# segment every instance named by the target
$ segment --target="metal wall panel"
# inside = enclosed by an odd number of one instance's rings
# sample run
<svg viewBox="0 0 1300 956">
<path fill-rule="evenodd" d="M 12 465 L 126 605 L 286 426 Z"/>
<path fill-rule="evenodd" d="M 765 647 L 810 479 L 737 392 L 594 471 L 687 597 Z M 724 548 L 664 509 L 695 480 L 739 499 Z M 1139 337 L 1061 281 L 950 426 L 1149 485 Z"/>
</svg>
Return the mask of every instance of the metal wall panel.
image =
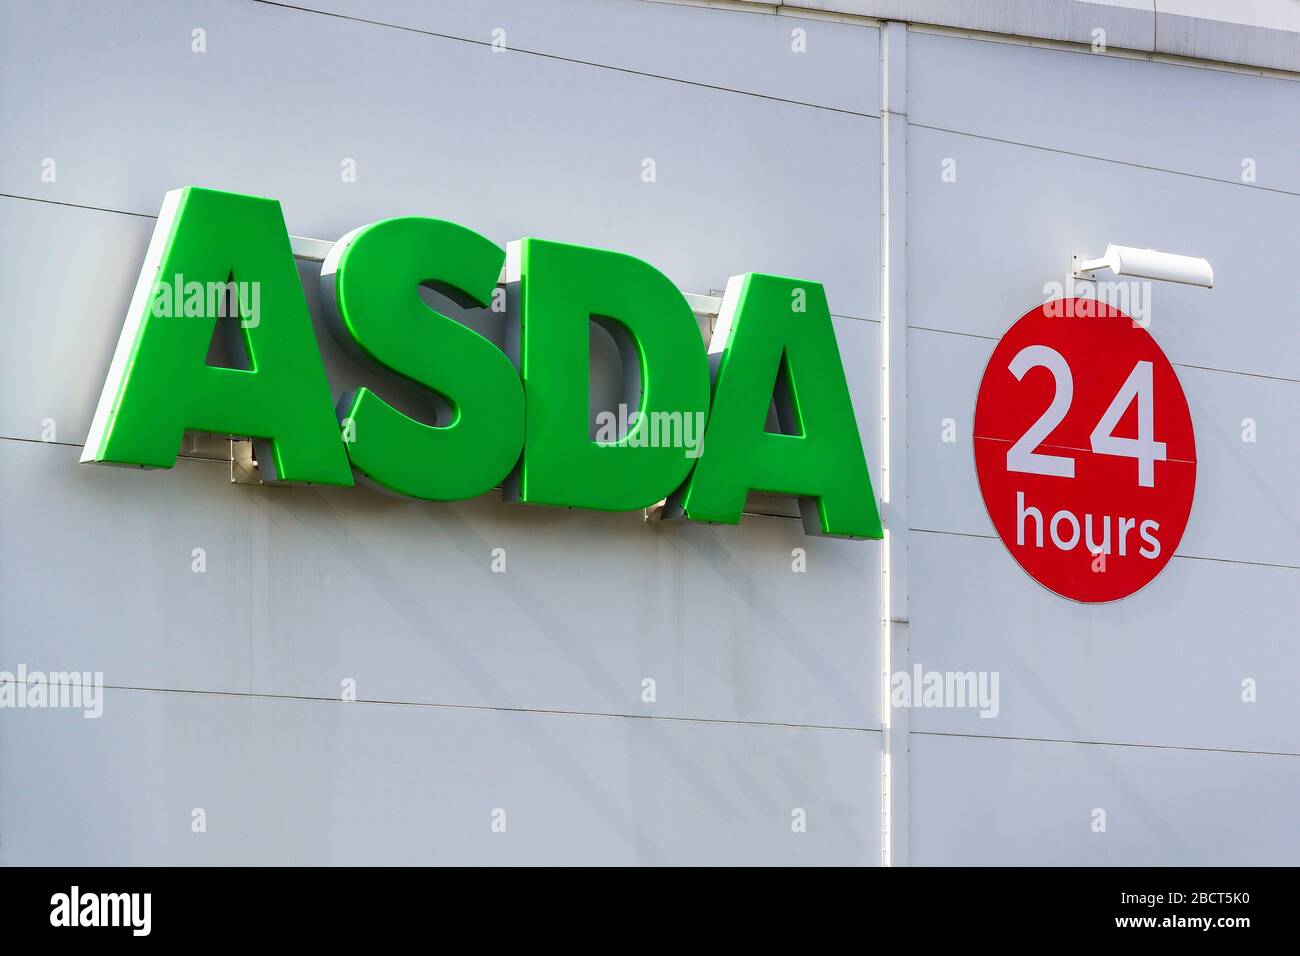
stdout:
<svg viewBox="0 0 1300 956">
<path fill-rule="evenodd" d="M 908 254 L 909 505 L 911 518 L 909 664 L 924 671 L 998 674 L 998 716 L 985 719 L 977 707 L 911 707 L 909 838 L 912 864 L 1293 863 L 1299 851 L 1281 805 L 1297 785 L 1297 706 L 1289 690 L 1300 675 L 1292 624 L 1300 608 L 1300 510 L 1291 479 L 1300 464 L 1300 340 L 1285 308 L 1300 290 L 1292 260 L 1296 197 L 1276 190 L 1300 186 L 1294 131 L 1274 118 L 1294 111 L 1300 90 L 1293 82 L 972 39 L 912 34 L 909 39 Z M 1051 595 L 1021 570 L 992 531 L 976 480 L 970 436 L 979 381 L 998 338 L 1021 315 L 1064 289 L 1072 254 L 1104 249 L 1108 241 L 1204 256 L 1215 266 L 1214 290 L 1144 282 L 1151 333 L 1175 364 L 1196 427 L 1199 480 L 1188 528 L 1172 562 L 1146 589 L 1112 605 L 1081 605 Z M 1239 181 L 1244 157 L 1257 159 L 1260 187 Z M 1094 807 L 1107 810 L 1107 832 L 1092 832 Z M 1243 701 L 1243 680 L 1255 681 L 1255 702 Z M 1255 421 L 1256 441 L 1242 441 L 1246 418 Z M 955 422 L 956 442 L 943 442 L 945 419 Z"/>
<path fill-rule="evenodd" d="M 913 33 L 910 37 L 909 84 L 909 120 L 920 125 L 1216 179 L 1246 189 L 1242 179 L 1244 158 L 1256 160 L 1256 186 L 1300 193 L 1300 128 L 1278 118 L 1294 115 L 1298 79 L 1254 76 L 1220 70 L 1080 52 L 1036 48 L 1021 44 Z M 1105 192 L 1075 187 L 1076 206 L 1107 197 Z"/>
<path fill-rule="evenodd" d="M 873 26 L 796 17 L 776 18 L 764 11 L 724 10 L 668 3 L 655 5 L 640 0 L 476 0 L 308 0 L 292 6 L 384 24 L 452 36 L 499 47 L 518 56 L 539 55 L 569 59 L 693 83 L 878 116 L 880 105 L 880 72 L 878 66 L 878 32 Z"/>
<path fill-rule="evenodd" d="M 878 728 L 878 544 L 807 537 L 797 519 L 748 515 L 737 528 L 645 523 L 641 512 L 605 514 L 504 504 L 489 497 L 461 505 L 408 502 L 363 489 L 232 487 L 225 463 L 183 460 L 170 472 L 77 465 L 78 448 L 0 440 L 0 661 L 48 670 L 103 671 L 110 685 L 339 698 L 344 679 L 353 679 L 359 698 L 443 704 Z M 806 549 L 808 573 L 792 571 L 793 548 Z M 656 703 L 642 702 L 642 680 L 656 681 Z M 492 571 L 493 548 L 504 549 L 505 573 Z M 202 548 L 206 571 L 193 571 L 195 548 Z"/>
<path fill-rule="evenodd" d="M 460 221 L 499 242 L 531 234 L 628 251 L 661 267 L 685 292 L 721 289 L 730 274 L 752 270 L 807 276 L 826 285 L 873 480 L 880 489 L 880 45 L 868 25 L 619 0 L 426 5 L 308 0 L 309 10 L 259 3 L 9 3 L 0 14 L 0 306 L 11 319 L 0 402 L 0 669 L 101 670 L 112 687 L 99 721 L 72 711 L 11 711 L 0 723 L 0 780 L 0 863 L 510 862 L 515 863 L 868 863 L 880 861 L 879 544 L 806 538 L 795 519 L 747 516 L 738 528 L 646 525 L 641 514 L 605 515 L 474 502 L 432 506 L 355 490 L 230 486 L 225 463 L 189 460 L 157 473 L 75 464 L 163 192 L 190 183 L 279 197 L 292 233 L 327 239 L 386 215 L 428 214 Z M 1296 620 L 1300 522 L 1291 476 L 1300 471 L 1300 340 L 1286 306 L 1300 291 L 1294 260 L 1300 140 L 1286 122 L 1300 95 L 1294 81 L 916 32 L 908 34 L 906 117 L 907 482 L 910 551 L 904 563 L 909 661 L 927 670 L 998 671 L 1000 712 L 915 708 L 899 815 L 914 863 L 1293 863 L 1300 852 L 1288 815 L 1297 785 Z M 976 386 L 997 336 L 1066 275 L 1072 252 L 1100 252 L 1109 241 L 1207 256 L 1217 269 L 1214 291 L 1153 285 L 1152 332 L 1175 364 L 1191 405 L 1200 458 L 1197 498 L 1179 554 L 1149 588 L 1113 606 L 1082 606 L 1048 595 L 1018 568 L 988 527 L 968 443 Z M 320 326 L 314 266 L 301 266 L 325 364 L 337 393 L 358 376 Z M 1070 15 L 1111 16 L 1121 33 L 1152 18 L 1146 9 L 1071 3 Z M 508 808 L 508 834 L 490 832 L 491 808 Z M 208 834 L 190 832 L 192 808 L 208 809 Z M 789 49 L 793 28 L 808 29 L 808 54 Z M 808 810 L 808 833 L 790 831 L 794 808 Z M 360 703 L 339 701 L 343 680 L 355 680 Z M 1245 158 L 1257 161 L 1258 185 L 1240 181 Z M 207 53 L 191 52 L 192 29 L 206 29 Z M 507 573 L 491 571 L 492 548 L 505 548 Z M 1244 678 L 1257 680 L 1257 702 L 1241 702 Z M 1239 440 L 1245 417 L 1256 420 L 1257 442 Z M 807 573 L 792 570 L 793 549 L 807 549 Z M 1091 830 L 1096 807 L 1107 809 L 1107 832 Z M 57 160 L 57 181 L 41 181 L 44 159 Z M 857 0 L 820 5 L 863 13 Z M 960 440 L 939 440 L 949 416 Z M 511 52 L 492 52 L 497 26 Z"/>
<path fill-rule="evenodd" d="M 975 708 L 913 708 L 909 717 L 914 731 L 1300 754 L 1300 703 L 1293 691 L 1300 664 L 1294 622 L 1300 618 L 1300 569 L 1175 557 L 1156 580 L 1132 597 L 1106 605 L 1085 605 L 1061 599 L 1029 579 L 996 538 L 927 533 L 914 535 L 910 556 L 912 572 L 911 663 L 926 672 L 997 672 L 999 707 L 986 718 Z M 1242 699 L 1245 680 L 1254 681 L 1254 702 Z"/>
<path fill-rule="evenodd" d="M 955 28 L 1064 41 L 1092 43 L 1094 29 L 1104 29 L 1111 45 L 1136 50 L 1151 50 L 1154 39 L 1154 0 L 977 0 L 794 0 L 793 7 L 808 7 L 829 12 L 939 25 Z"/>
<path fill-rule="evenodd" d="M 1293 757 L 1029 741 L 941 737 L 917 734 L 912 739 L 913 809 L 910 832 L 915 865 L 1293 865 L 1300 854 L 1300 832 L 1294 825 L 1291 795 L 1300 790 L 1300 761 Z M 1095 809 L 1105 810 L 1106 832 L 1093 831 Z"/>
<path fill-rule="evenodd" d="M 1300 469 L 1300 382 L 1181 366 L 1175 367 L 1188 402 L 1197 439 L 1197 484 L 1190 519 L 1176 554 L 1300 567 L 1300 502 L 1294 492 L 1294 477 Z M 974 534 L 994 534 L 981 497 L 971 447 L 972 419 L 979 383 L 996 343 L 993 339 L 910 328 L 909 357 L 913 371 L 909 421 L 911 440 L 910 502 L 913 528 Z M 1248 417 L 1256 421 L 1255 442 L 1243 441 L 1242 421 Z M 954 419 L 957 442 L 943 442 L 944 420 Z M 1159 325 L 1152 332 L 1163 343 Z"/>
<path fill-rule="evenodd" d="M 13 711 L 0 722 L 0 756 L 8 770 L 0 776 L 0 862 L 7 864 L 464 864 L 870 864 L 879 860 L 878 732 L 790 728 L 317 701 L 109 690 L 101 718 L 87 721 L 77 711 Z M 206 811 L 206 833 L 192 832 L 195 808 Z M 506 832 L 492 832 L 492 812 L 504 808 Z M 792 831 L 794 810 L 806 811 L 807 832 Z"/>
<path fill-rule="evenodd" d="M 356 490 L 230 486 L 225 463 L 190 460 L 156 473 L 76 464 L 163 192 L 190 183 L 278 197 L 292 233 L 326 239 L 388 215 L 427 214 L 462 222 L 501 243 L 528 234 L 627 251 L 660 266 L 685 292 L 720 290 L 731 274 L 753 270 L 803 276 L 825 283 L 868 457 L 879 447 L 878 168 L 878 44 L 874 28 L 645 5 L 470 8 L 440 36 L 263 3 L 6 5 L 0 39 L 1 197 L 0 302 L 13 321 L 0 408 L 0 666 L 100 671 L 114 688 L 99 721 L 72 711 L 16 711 L 0 724 L 0 760 L 33 772 L 0 775 L 0 862 L 840 862 L 879 862 L 878 544 L 807 538 L 796 519 L 748 515 L 737 528 L 646 524 L 642 517 L 508 506 L 492 500 L 433 506 Z M 359 375 L 321 328 L 314 266 L 302 266 L 322 354 L 336 392 Z M 453 38 L 499 16 L 527 55 Z M 212 804 L 208 842 L 188 830 L 198 793 Z M 493 844 L 487 813 L 513 805 L 510 834 Z M 789 30 L 807 27 L 810 54 L 793 54 Z M 791 832 L 793 808 L 808 810 L 808 834 Z M 590 64 L 568 55 L 607 36 Z M 207 53 L 191 52 L 192 29 L 206 29 Z M 339 701 L 344 679 L 355 680 L 358 704 Z M 491 572 L 492 548 L 505 549 L 506 573 Z M 357 160 L 357 182 L 341 180 L 343 159 Z M 792 569 L 793 549 L 806 549 L 808 573 Z M 392 19 L 438 11 L 388 6 Z M 55 182 L 42 182 L 43 159 L 57 161 Z M 207 571 L 193 573 L 193 549 L 203 547 Z M 655 679 L 656 701 L 642 701 L 643 679 Z M 655 159 L 655 182 L 643 182 L 643 159 Z M 57 444 L 40 442 L 51 418 Z"/>
<path fill-rule="evenodd" d="M 1300 70 L 1300 14 L 1292 3 L 1276 0 L 1045 0 L 795 0 L 781 5 L 783 11 L 815 10 L 1031 38 L 1091 45 L 1103 40 L 1108 49 L 1164 54 L 1280 70 Z"/>
<path fill-rule="evenodd" d="M 1044 300 L 1047 283 L 1065 284 L 1075 252 L 1100 255 L 1110 242 L 1208 258 L 1215 271 L 1215 287 L 1210 290 L 1164 282 L 1141 282 L 1144 304 L 1149 303 L 1150 330 L 1172 362 L 1300 380 L 1300 335 L 1288 310 L 1278 304 L 1300 300 L 1300 271 L 1292 267 L 1293 251 L 1300 240 L 1300 197 L 914 127 L 909 129 L 910 325 L 998 337 L 1020 316 Z M 956 182 L 942 181 L 945 159 L 955 163 Z"/>
<path fill-rule="evenodd" d="M 1161 0 L 1156 17 L 1156 50 L 1162 53 L 1230 62 L 1247 63 L 1277 69 L 1294 70 L 1300 67 L 1300 11 L 1295 4 L 1266 2 L 1224 4 L 1214 0 Z"/>
<path fill-rule="evenodd" d="M 877 262 L 879 197 L 874 175 L 879 149 L 878 119 L 547 57 L 502 56 L 479 44 L 254 3 L 192 6 L 159 3 L 125 13 L 119 4 L 27 4 L 6 13 L 23 28 L 0 30 L 0 114 L 5 117 L 6 148 L 0 154 L 0 193 L 156 215 L 167 189 L 200 185 L 278 198 L 292 234 L 332 240 L 359 225 L 392 215 L 431 215 L 463 223 L 500 243 L 526 235 L 617 249 L 651 261 L 687 292 L 723 288 L 729 275 L 751 270 L 814 278 L 826 284 L 832 311 L 853 318 L 878 316 Z M 190 35 L 199 18 L 207 24 L 207 53 L 192 53 Z M 56 160 L 57 181 L 41 182 L 44 158 Z M 355 160 L 356 182 L 343 182 L 344 160 Z M 643 181 L 644 161 L 654 160 L 654 183 Z M 860 55 L 875 62 L 877 48 L 864 40 Z"/>
</svg>

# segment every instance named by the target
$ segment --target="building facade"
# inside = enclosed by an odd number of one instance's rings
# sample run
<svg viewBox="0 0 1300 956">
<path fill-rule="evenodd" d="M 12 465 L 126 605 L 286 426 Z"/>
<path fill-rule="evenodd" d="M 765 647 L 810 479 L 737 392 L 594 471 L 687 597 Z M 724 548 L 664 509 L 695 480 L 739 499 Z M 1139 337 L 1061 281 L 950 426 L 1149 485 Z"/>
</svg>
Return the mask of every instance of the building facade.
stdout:
<svg viewBox="0 0 1300 956">
<path fill-rule="evenodd" d="M 825 0 L 717 5 L 629 0 L 91 2 L 14 0 L 0 10 L 0 287 L 8 337 L 0 383 L 0 671 L 101 675 L 98 708 L 15 706 L 0 710 L 0 864 L 1293 864 L 1300 860 L 1300 697 L 1300 337 L 1293 312 L 1300 297 L 1300 17 L 1292 3 Z M 165 194 L 191 185 L 279 199 L 294 249 L 333 396 L 365 380 L 325 328 L 316 249 L 384 217 L 423 215 L 459 222 L 500 244 L 529 235 L 630 253 L 657 266 L 691 299 L 707 338 L 729 277 L 759 271 L 822 283 L 886 535 L 879 541 L 808 536 L 787 501 L 756 498 L 736 527 L 503 503 L 496 492 L 459 504 L 403 500 L 365 488 L 272 487 L 240 467 L 241 445 L 192 435 L 171 470 L 78 464 Z M 1114 243 L 1206 258 L 1214 288 L 1143 279 L 1114 286 L 1173 366 L 1196 432 L 1195 495 L 1182 539 L 1159 576 L 1122 600 L 1086 604 L 1052 592 L 1019 567 L 988 515 L 975 465 L 975 410 L 982 377 L 1004 332 L 1046 300 L 1091 288 L 1071 264 Z M 973 676 L 976 700 L 923 699 L 928 674 Z"/>
</svg>

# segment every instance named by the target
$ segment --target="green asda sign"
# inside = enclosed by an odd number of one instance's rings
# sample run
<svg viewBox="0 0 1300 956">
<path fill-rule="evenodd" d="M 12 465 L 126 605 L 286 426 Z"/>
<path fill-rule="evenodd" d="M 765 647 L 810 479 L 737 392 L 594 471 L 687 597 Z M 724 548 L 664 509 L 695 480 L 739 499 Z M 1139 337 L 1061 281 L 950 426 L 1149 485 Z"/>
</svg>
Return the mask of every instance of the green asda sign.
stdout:
<svg viewBox="0 0 1300 956">
<path fill-rule="evenodd" d="M 816 282 L 754 273 L 730 279 L 709 353 L 686 299 L 658 269 L 626 254 L 535 239 L 520 239 L 505 250 L 463 226 L 427 217 L 390 218 L 355 230 L 333 245 L 320 278 L 333 333 L 353 355 L 434 392 L 454 409 L 448 425 L 431 425 L 411 418 L 365 387 L 334 406 L 278 201 L 192 187 L 167 193 L 81 460 L 163 468 L 173 465 L 186 430 L 254 438 L 267 445 L 259 460 L 266 480 L 353 486 L 354 470 L 396 493 L 427 500 L 457 500 L 481 495 L 505 481 L 508 497 L 526 503 L 617 511 L 641 509 L 668 498 L 668 512 L 691 520 L 735 524 L 751 490 L 799 498 L 808 533 L 880 539 L 881 525 L 823 289 Z M 640 401 L 624 435 L 608 442 L 589 437 L 589 334 L 593 319 L 615 328 L 640 373 Z M 517 361 L 480 334 L 429 307 L 417 292 L 421 284 L 436 284 L 462 304 L 489 307 L 503 264 L 517 296 Z M 209 366 L 207 358 L 218 315 L 211 297 L 188 293 L 234 286 L 248 369 Z M 692 451 L 647 435 L 659 423 L 706 421 L 702 445 Z M 774 397 L 782 433 L 766 429 Z"/>
</svg>

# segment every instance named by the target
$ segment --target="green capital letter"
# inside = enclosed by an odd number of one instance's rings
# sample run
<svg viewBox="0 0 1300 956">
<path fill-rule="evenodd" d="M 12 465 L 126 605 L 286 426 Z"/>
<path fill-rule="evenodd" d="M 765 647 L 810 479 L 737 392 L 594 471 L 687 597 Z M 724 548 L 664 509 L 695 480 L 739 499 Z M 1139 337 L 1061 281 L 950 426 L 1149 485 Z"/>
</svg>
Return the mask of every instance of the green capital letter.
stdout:
<svg viewBox="0 0 1300 956">
<path fill-rule="evenodd" d="M 508 278 L 518 286 L 520 317 L 520 364 L 527 406 L 524 449 L 516 493 L 523 502 L 617 511 L 644 508 L 663 499 L 681 484 L 695 461 L 698 447 L 685 447 L 684 430 L 708 412 L 709 374 L 702 336 L 688 303 L 668 278 L 646 262 L 621 253 L 528 238 L 509 245 Z M 589 437 L 590 324 L 594 320 L 606 327 L 620 343 L 625 376 L 632 365 L 639 369 L 640 396 L 630 402 L 628 431 L 615 441 L 595 441 Z"/>
<path fill-rule="evenodd" d="M 880 520 L 822 285 L 808 281 L 753 273 L 730 278 L 710 350 L 718 360 L 711 415 L 705 435 L 703 456 L 679 497 L 681 509 L 689 519 L 733 524 L 739 521 L 749 490 L 798 497 L 806 533 L 881 539 Z M 781 434 L 767 431 L 765 426 L 774 397 Z"/>
<path fill-rule="evenodd" d="M 347 485 L 353 484 L 280 206 L 275 200 L 191 187 L 166 194 L 81 460 L 171 468 L 186 430 L 253 438 L 270 443 L 269 453 L 258 456 L 265 480 Z M 221 368 L 205 364 L 218 318 L 223 312 L 232 318 L 237 315 L 249 361 L 249 369 Z"/>
<path fill-rule="evenodd" d="M 455 500 L 481 495 L 499 483 L 516 466 L 523 443 L 524 419 L 523 389 L 514 365 L 496 345 L 468 327 L 431 309 L 417 294 L 421 283 L 436 287 L 464 306 L 489 307 L 506 253 L 483 236 L 454 223 L 430 218 L 404 217 L 381 221 L 352 232 L 335 244 L 324 264 L 321 277 L 323 297 L 333 317 L 332 328 L 342 344 L 369 364 L 384 367 L 437 392 L 455 409 L 450 423 L 434 426 L 410 418 L 365 387 L 343 402 L 345 444 L 352 463 L 368 477 L 395 492 L 428 500 Z"/>
</svg>

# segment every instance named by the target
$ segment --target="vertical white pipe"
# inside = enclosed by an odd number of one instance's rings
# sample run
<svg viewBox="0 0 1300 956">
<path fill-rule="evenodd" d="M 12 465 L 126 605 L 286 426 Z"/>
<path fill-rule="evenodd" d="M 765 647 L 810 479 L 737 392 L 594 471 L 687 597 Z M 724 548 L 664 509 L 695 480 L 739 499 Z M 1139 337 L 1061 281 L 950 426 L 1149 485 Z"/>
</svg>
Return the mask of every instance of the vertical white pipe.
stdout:
<svg viewBox="0 0 1300 956">
<path fill-rule="evenodd" d="M 894 672 L 908 669 L 908 525 L 907 494 L 906 223 L 906 76 L 907 26 L 902 22 L 888 22 L 881 27 L 882 102 L 881 117 L 881 406 L 880 495 L 885 537 L 881 544 L 880 602 L 882 762 L 881 766 L 882 862 L 885 866 L 906 865 L 908 857 L 908 712 L 890 707 L 890 677 Z"/>
</svg>

